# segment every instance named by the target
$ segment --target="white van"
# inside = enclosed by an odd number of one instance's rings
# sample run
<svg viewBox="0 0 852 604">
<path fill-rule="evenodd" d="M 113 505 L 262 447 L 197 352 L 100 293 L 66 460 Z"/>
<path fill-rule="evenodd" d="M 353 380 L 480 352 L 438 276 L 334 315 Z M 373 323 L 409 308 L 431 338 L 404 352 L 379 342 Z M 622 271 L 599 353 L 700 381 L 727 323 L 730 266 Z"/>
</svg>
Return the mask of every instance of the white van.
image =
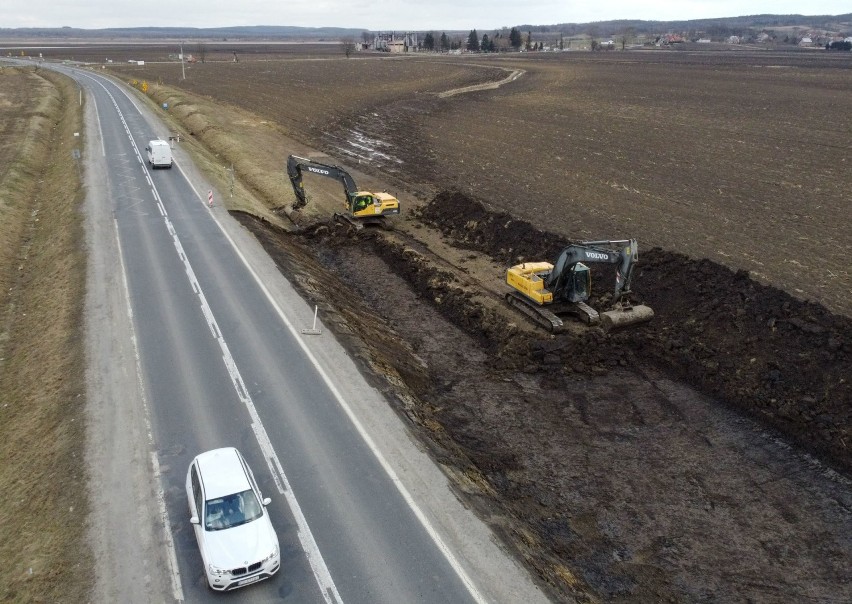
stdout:
<svg viewBox="0 0 852 604">
<path fill-rule="evenodd" d="M 148 162 L 153 169 L 160 167 L 171 168 L 173 162 L 171 150 L 169 143 L 162 140 L 151 140 L 146 148 Z"/>
</svg>

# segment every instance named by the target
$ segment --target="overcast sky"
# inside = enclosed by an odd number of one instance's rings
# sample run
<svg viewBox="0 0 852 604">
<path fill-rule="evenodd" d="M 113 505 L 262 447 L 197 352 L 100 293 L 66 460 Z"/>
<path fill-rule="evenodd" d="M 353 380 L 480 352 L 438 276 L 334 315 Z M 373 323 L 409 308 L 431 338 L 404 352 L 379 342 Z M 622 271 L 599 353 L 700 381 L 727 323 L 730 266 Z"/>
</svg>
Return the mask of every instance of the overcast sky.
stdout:
<svg viewBox="0 0 852 604">
<path fill-rule="evenodd" d="M 608 0 L 596 2 L 575 2 L 559 0 L 311 0 L 304 2 L 265 0 L 182 0 L 175 2 L 127 0 L 3 0 L 0 12 L 0 28 L 69 26 L 90 29 L 117 27 L 161 26 L 212 27 L 247 25 L 271 25 L 315 27 L 331 26 L 373 30 L 491 30 L 506 26 L 529 24 L 581 23 L 614 19 L 679 20 L 764 14 L 835 15 L 852 11 L 851 0 L 658 0 L 651 2 Z"/>
</svg>

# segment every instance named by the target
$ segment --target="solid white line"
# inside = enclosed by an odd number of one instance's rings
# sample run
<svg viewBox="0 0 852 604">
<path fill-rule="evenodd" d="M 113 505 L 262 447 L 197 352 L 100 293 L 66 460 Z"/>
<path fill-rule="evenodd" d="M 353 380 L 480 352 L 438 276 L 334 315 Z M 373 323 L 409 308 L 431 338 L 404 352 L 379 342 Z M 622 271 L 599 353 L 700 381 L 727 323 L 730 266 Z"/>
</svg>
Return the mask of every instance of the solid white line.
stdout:
<svg viewBox="0 0 852 604">
<path fill-rule="evenodd" d="M 477 603 L 486 604 L 486 600 L 462 566 L 429 521 L 367 432 L 349 405 L 324 370 L 297 331 L 240 250 L 213 213 L 213 218 L 218 227 L 229 242 L 281 319 L 314 367 L 352 423 L 421 524 L 465 586 L 471 596 Z M 300 515 L 318 557 L 318 563 L 328 572 L 324 562 L 314 541 L 300 508 L 298 513 L 290 505 L 298 524 Z M 252 402 L 249 407 L 250 413 L 257 417 L 257 429 L 262 431 L 262 437 L 256 432 L 257 439 L 263 450 L 264 444 L 261 440 L 269 441 Z M 286 486 L 286 492 L 292 492 L 270 442 L 268 447 L 274 456 L 266 461 L 268 465 L 273 460 Z M 204 200 L 182 169 L 178 167 L 201 203 L 206 204 Z M 322 585 L 321 579 L 318 575 L 310 552 L 305 551 L 318 582 Z M 233 362 L 233 358 L 224 358 L 226 365 Z M 334 586 L 333 596 L 339 599 L 339 594 Z M 122 92 L 135 106 L 135 102 L 120 88 Z M 323 591 L 324 598 L 329 602 L 328 595 Z M 293 501 L 298 508 L 298 503 L 293 495 Z M 239 395 L 239 386 L 235 383 L 235 387 Z M 298 534 L 302 542 L 302 530 Z M 143 169 L 147 174 L 147 170 L 143 163 Z M 247 401 L 251 401 L 246 392 Z M 243 382 L 240 376 L 239 383 Z M 330 574 L 327 579 L 331 581 Z M 270 468 L 275 477 L 275 472 Z"/>
<path fill-rule="evenodd" d="M 473 581 L 429 521 L 367 432 L 348 403 L 331 380 L 306 344 L 301 335 L 284 313 L 271 293 L 214 214 L 213 218 L 220 230 L 229 242 L 272 306 L 299 345 L 352 423 L 365 443 L 370 449 L 409 507 L 465 586 L 471 596 L 477 603 L 484 604 L 488 602 L 476 587 Z M 198 198 L 203 205 L 204 201 L 199 194 Z"/>
<path fill-rule="evenodd" d="M 342 603 L 342 599 L 333 580 L 280 462 L 234 360 L 199 283 L 195 278 L 194 272 L 187 257 L 180 252 L 182 245 L 167 216 L 168 229 L 171 234 L 179 256 L 184 264 L 186 273 L 192 287 L 197 292 L 203 313 L 213 334 L 220 346 L 224 363 L 238 397 L 248 410 L 252 421 L 252 428 L 265 460 L 280 492 L 285 497 L 298 527 L 297 535 L 327 604 Z"/>
<path fill-rule="evenodd" d="M 106 156 L 105 144 L 99 113 L 97 106 L 97 102 L 95 101 L 93 96 L 93 106 L 96 114 L 96 118 L 100 139 L 102 151 L 102 157 Z"/>
<path fill-rule="evenodd" d="M 163 205 L 158 201 L 164 216 L 165 225 L 172 238 L 179 258 L 185 266 L 185 271 L 191 286 L 199 297 L 203 313 L 214 336 L 219 343 L 223 354 L 223 360 L 239 398 L 246 406 L 252 419 L 252 428 L 273 478 L 278 474 L 281 481 L 275 480 L 280 492 L 284 494 L 298 527 L 298 537 L 320 588 L 320 592 L 327 604 L 342 604 L 343 601 L 330 574 L 299 504 L 290 486 L 279 460 L 231 354 L 200 286 L 195 278 L 193 269 L 186 255 L 182 253 L 183 247 Z M 123 117 L 112 94 L 107 90 L 119 115 Z M 135 149 L 135 142 L 126 124 L 124 125 L 128 136 Z M 150 177 L 147 168 L 143 161 L 141 166 L 145 176 Z M 155 199 L 161 199 L 154 186 Z M 171 534 L 167 531 L 168 539 L 171 540 Z"/>
<path fill-rule="evenodd" d="M 167 561 L 173 598 L 179 602 L 183 602 L 184 598 L 177 559 L 176 550 L 171 532 L 171 525 L 166 505 L 164 492 L 161 485 L 159 461 L 156 454 L 150 418 L 150 412 L 142 377 L 141 358 L 138 346 L 138 342 L 133 324 L 133 313 L 130 297 L 126 266 L 123 258 L 122 249 L 117 221 L 114 218 L 113 222 L 118 252 L 118 257 L 131 338 L 131 343 L 135 359 L 137 387 L 142 404 L 149 448 L 151 449 L 150 457 L 152 470 L 155 481 L 158 510 L 166 543 Z M 101 137 L 102 153 L 106 155 L 99 114 L 96 101 L 94 103 L 99 131 Z"/>
<path fill-rule="evenodd" d="M 159 463 L 155 448 L 153 433 L 150 420 L 150 413 L 142 377 L 141 357 L 133 323 L 133 312 L 130 300 L 130 294 L 117 221 L 113 220 L 125 298 L 136 368 L 137 386 L 143 407 L 151 461 L 152 469 L 155 480 L 157 505 L 165 536 L 172 591 L 174 598 L 180 602 L 184 601 L 179 569 L 177 561 L 176 550 L 171 532 L 171 526 L 165 501 L 165 496 L 162 488 Z"/>
</svg>

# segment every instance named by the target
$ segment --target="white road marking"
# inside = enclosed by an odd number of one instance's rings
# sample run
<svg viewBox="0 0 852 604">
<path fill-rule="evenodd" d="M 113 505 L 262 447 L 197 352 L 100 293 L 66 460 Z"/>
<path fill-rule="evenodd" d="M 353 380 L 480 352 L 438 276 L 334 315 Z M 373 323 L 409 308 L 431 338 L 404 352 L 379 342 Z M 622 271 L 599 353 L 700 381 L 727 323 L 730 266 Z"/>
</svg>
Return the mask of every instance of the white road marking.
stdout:
<svg viewBox="0 0 852 604">
<path fill-rule="evenodd" d="M 173 240 L 177 254 L 183 263 L 190 284 L 199 297 L 203 313 L 213 335 L 219 343 L 223 356 L 223 360 L 238 396 L 248 409 L 252 422 L 252 428 L 270 471 L 275 481 L 280 493 L 284 495 L 298 526 L 298 536 L 319 586 L 324 600 L 329 604 L 342 604 L 343 601 L 330 574 L 281 464 L 230 352 L 199 284 L 189 261 L 183 251 L 182 245 L 154 186 L 153 190 L 156 202 L 163 216 L 166 227 Z M 174 545 L 169 527 L 168 516 L 164 515 L 170 562 L 174 559 L 173 582 L 177 578 L 179 591 L 180 582 Z M 112 101 L 121 119 L 129 139 L 139 155 L 134 139 L 113 96 L 102 83 L 98 81 Z M 166 514 L 159 478 L 159 467 L 155 452 L 152 456 L 155 475 L 157 479 L 158 498 L 163 500 L 162 514 Z M 144 162 L 140 162 L 143 172 L 150 183 L 150 176 Z M 131 314 L 129 292 L 125 281 L 128 309 Z M 149 423 L 149 438 L 153 438 Z M 182 590 L 178 599 L 183 600 Z M 137 351 L 137 363 L 139 363 L 139 356 Z"/>
<path fill-rule="evenodd" d="M 184 597 L 174 543 L 170 528 L 171 524 L 165 502 L 165 495 L 161 487 L 159 461 L 157 457 L 151 425 L 149 408 L 142 379 L 142 370 L 137 338 L 133 325 L 133 315 L 126 269 L 124 262 L 117 221 L 113 220 L 119 260 L 131 335 L 131 339 L 135 360 L 138 390 L 142 401 L 150 454 L 152 469 L 155 480 L 158 510 L 165 534 L 172 592 L 175 599 L 179 602 L 184 602 Z"/>
<path fill-rule="evenodd" d="M 281 319 L 299 345 L 354 426 L 365 443 L 370 449 L 407 504 L 467 589 L 472 598 L 479 604 L 486 604 L 487 600 L 479 591 L 470 577 L 452 552 L 429 521 L 367 432 L 345 399 L 336 387 L 305 343 L 304 339 L 287 317 L 265 285 L 249 263 L 236 244 L 213 213 L 213 218 L 219 228 Z M 193 186 L 194 193 L 203 204 L 204 200 Z"/>
</svg>

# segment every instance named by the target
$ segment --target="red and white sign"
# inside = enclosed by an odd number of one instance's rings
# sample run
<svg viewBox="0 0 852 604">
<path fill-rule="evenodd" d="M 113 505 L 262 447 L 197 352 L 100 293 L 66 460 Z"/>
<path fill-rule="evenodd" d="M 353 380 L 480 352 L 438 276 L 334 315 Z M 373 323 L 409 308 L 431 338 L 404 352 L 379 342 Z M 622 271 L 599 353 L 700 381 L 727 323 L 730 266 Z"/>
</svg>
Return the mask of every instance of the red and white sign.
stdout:
<svg viewBox="0 0 852 604">
<path fill-rule="evenodd" d="M 212 207 L 213 205 L 213 193 L 211 189 L 208 193 L 208 203 L 209 207 Z"/>
</svg>

